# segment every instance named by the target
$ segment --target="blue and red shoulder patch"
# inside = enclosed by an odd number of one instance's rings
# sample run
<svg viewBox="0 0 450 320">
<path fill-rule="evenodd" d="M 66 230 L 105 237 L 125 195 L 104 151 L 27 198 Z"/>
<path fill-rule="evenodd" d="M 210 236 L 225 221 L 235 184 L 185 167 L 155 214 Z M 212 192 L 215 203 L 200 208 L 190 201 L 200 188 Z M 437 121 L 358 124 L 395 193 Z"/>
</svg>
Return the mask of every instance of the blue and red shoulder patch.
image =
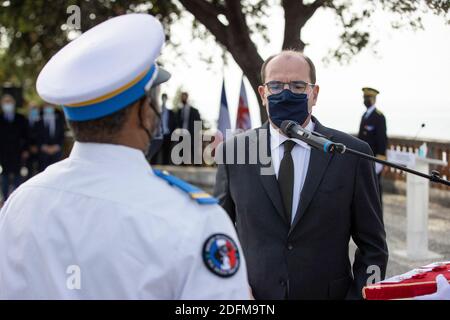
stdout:
<svg viewBox="0 0 450 320">
<path fill-rule="evenodd" d="M 205 241 L 202 254 L 204 263 L 209 270 L 216 275 L 224 278 L 233 276 L 238 270 L 240 266 L 240 254 L 237 246 L 234 240 L 230 237 L 224 234 L 220 234 L 218 233 L 211 236 Z"/>
</svg>

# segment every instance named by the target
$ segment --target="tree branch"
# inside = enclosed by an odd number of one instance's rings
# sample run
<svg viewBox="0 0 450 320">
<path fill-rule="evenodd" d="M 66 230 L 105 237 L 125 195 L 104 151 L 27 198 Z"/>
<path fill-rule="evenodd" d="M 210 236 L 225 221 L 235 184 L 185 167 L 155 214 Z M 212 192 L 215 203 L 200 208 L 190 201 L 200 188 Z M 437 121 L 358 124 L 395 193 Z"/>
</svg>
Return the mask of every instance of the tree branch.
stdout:
<svg viewBox="0 0 450 320">
<path fill-rule="evenodd" d="M 301 40 L 301 30 L 306 23 L 320 7 L 332 5 L 332 0 L 317 0 L 309 5 L 305 5 L 301 0 L 283 0 L 282 4 L 285 14 L 285 25 L 284 36 L 283 49 L 293 49 L 303 51 L 306 44 Z"/>
<path fill-rule="evenodd" d="M 312 14 L 313 13 L 319 8 L 325 5 L 331 4 L 332 1 L 328 0 L 316 0 L 315 2 L 307 6 L 311 10 L 313 10 Z"/>
<path fill-rule="evenodd" d="M 300 37 L 301 29 L 306 22 L 306 7 L 302 1 L 296 0 L 282 0 L 282 6 L 284 10 L 285 24 L 284 34 L 283 49 L 293 49 L 303 51 L 305 44 Z"/>
<path fill-rule="evenodd" d="M 225 14 L 226 12 L 225 8 L 224 8 L 219 5 L 215 5 L 211 3 L 204 0 L 179 0 L 182 5 L 190 12 L 194 15 L 195 18 L 199 21 L 216 37 L 217 41 L 221 43 L 225 46 L 228 46 L 227 33 L 227 26 L 223 25 L 218 19 L 218 14 Z"/>
</svg>

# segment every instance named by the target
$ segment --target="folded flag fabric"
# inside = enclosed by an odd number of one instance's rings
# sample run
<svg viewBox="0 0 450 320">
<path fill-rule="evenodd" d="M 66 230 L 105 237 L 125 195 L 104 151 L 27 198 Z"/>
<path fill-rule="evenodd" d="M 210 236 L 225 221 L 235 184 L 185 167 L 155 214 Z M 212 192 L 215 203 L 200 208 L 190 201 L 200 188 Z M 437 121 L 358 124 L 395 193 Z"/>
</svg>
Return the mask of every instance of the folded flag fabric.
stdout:
<svg viewBox="0 0 450 320">
<path fill-rule="evenodd" d="M 440 274 L 444 276 L 450 284 L 450 261 L 445 262 L 437 262 L 421 267 L 412 270 L 404 274 L 395 276 L 372 285 L 365 286 L 363 289 L 363 297 L 368 300 L 381 300 L 406 299 L 435 293 L 437 289 L 436 278 Z"/>
</svg>

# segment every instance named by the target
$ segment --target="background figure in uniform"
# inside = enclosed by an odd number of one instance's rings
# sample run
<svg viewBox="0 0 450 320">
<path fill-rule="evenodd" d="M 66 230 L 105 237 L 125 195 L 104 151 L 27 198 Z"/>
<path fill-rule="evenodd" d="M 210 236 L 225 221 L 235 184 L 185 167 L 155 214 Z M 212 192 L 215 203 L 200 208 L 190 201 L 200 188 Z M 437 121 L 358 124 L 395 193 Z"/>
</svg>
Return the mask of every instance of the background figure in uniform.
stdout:
<svg viewBox="0 0 450 320">
<path fill-rule="evenodd" d="M 27 174 L 26 179 L 27 180 L 39 172 L 39 151 L 37 139 L 37 130 L 38 124 L 41 118 L 41 111 L 38 105 L 34 103 L 30 102 L 28 106 L 28 146 L 29 156 L 26 161 Z"/>
<path fill-rule="evenodd" d="M 65 122 L 64 117 L 61 112 L 57 111 L 54 106 L 47 104 L 43 109 L 41 120 L 37 123 L 37 141 L 39 148 L 39 171 L 43 171 L 50 165 L 61 160 L 63 153 L 64 137 L 64 126 Z"/>
<path fill-rule="evenodd" d="M 172 110 L 167 107 L 167 100 L 168 98 L 166 93 L 161 94 L 161 109 L 162 107 L 161 116 L 161 128 L 163 137 L 163 141 L 160 149 L 156 155 L 151 159 L 151 164 L 156 164 L 167 165 L 172 164 L 171 157 L 171 152 L 173 144 L 171 137 L 172 133 L 176 128 L 176 119 L 175 114 Z"/>
<path fill-rule="evenodd" d="M 2 168 L 2 186 L 3 200 L 6 200 L 12 190 L 18 187 L 21 182 L 20 170 L 22 165 L 28 156 L 27 146 L 28 132 L 27 120 L 24 116 L 16 112 L 16 102 L 12 95 L 6 94 L 1 97 L 1 106 L 2 112 L 0 116 L 0 164 Z"/>
<path fill-rule="evenodd" d="M 372 150 L 374 155 L 379 159 L 386 160 L 387 138 L 386 120 L 384 115 L 376 107 L 376 97 L 379 93 L 379 91 L 375 89 L 367 87 L 362 88 L 364 105 L 366 106 L 367 110 L 364 114 L 361 120 L 358 136 L 358 138 L 368 143 Z M 380 198 L 382 201 L 382 173 L 383 167 L 380 163 L 375 163 L 375 168 L 378 179 L 380 191 Z"/>
<path fill-rule="evenodd" d="M 196 132 L 195 121 L 201 121 L 201 117 L 199 111 L 191 105 L 188 100 L 189 96 L 187 92 L 182 92 L 181 97 L 181 106 L 178 111 L 177 117 L 178 121 L 178 128 L 184 129 L 188 130 L 190 136 L 191 146 L 191 152 L 190 157 L 186 157 L 183 153 L 183 159 L 185 159 L 189 162 L 184 164 L 194 164 L 194 156 L 197 152 L 197 158 L 200 151 L 201 154 L 201 147 L 197 147 L 194 143 L 194 137 L 198 136 L 202 132 Z M 198 124 L 200 131 L 202 127 L 201 123 Z"/>
</svg>

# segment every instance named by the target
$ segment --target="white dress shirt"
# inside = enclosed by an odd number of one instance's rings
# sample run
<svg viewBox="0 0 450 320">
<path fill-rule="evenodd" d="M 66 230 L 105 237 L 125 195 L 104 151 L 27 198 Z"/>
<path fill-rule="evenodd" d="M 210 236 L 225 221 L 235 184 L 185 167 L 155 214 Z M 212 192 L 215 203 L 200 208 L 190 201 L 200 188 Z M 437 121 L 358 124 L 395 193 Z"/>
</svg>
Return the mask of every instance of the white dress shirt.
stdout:
<svg viewBox="0 0 450 320">
<path fill-rule="evenodd" d="M 364 119 L 368 119 L 372 112 L 373 113 L 376 108 L 376 106 L 375 104 L 373 105 L 367 109 L 367 110 L 364 114 Z M 375 163 L 375 168 L 376 174 L 380 174 L 383 169 L 383 165 L 379 163 Z"/>
<path fill-rule="evenodd" d="M 364 118 L 367 119 L 375 109 L 376 107 L 377 106 L 373 105 L 372 106 L 368 108 L 364 114 Z"/>
<path fill-rule="evenodd" d="M 50 137 L 54 137 L 55 133 L 56 121 L 56 116 L 54 113 L 50 114 L 45 114 L 44 112 L 43 118 L 46 129 L 48 129 Z"/>
<path fill-rule="evenodd" d="M 296 144 L 291 152 L 294 164 L 294 184 L 291 223 L 293 222 L 299 204 L 300 196 L 305 180 L 308 169 L 311 149 L 309 145 L 302 141 L 297 139 L 290 139 L 296 143 Z M 278 175 L 281 161 L 284 153 L 284 147 L 283 143 L 290 138 L 288 138 L 280 133 L 270 124 L 270 143 L 272 162 L 277 179 L 278 179 Z M 311 119 L 305 129 L 312 131 L 314 130 L 314 124 Z"/>
<path fill-rule="evenodd" d="M 162 134 L 165 135 L 170 134 L 169 125 L 168 123 L 169 119 L 169 111 L 167 108 L 165 102 L 162 106 L 161 116 L 162 128 Z"/>
<path fill-rule="evenodd" d="M 183 129 L 187 129 L 189 128 L 189 124 L 190 108 L 191 108 L 189 104 L 187 104 L 182 107 L 182 118 L 183 124 L 182 122 L 183 128 Z"/>
<path fill-rule="evenodd" d="M 242 299 L 249 299 L 249 293 L 245 260 L 234 227 L 225 212 L 217 205 L 200 205 L 183 192 L 155 175 L 141 151 L 123 146 L 109 144 L 75 143 L 69 158 L 50 166 L 42 173 L 22 184 L 9 198 L 0 212 L 0 299 Z M 240 250 L 241 264 L 237 272 L 229 278 L 219 277 L 207 268 L 202 257 L 202 249 L 206 239 L 217 233 L 224 233 L 233 239 Z"/>
</svg>

